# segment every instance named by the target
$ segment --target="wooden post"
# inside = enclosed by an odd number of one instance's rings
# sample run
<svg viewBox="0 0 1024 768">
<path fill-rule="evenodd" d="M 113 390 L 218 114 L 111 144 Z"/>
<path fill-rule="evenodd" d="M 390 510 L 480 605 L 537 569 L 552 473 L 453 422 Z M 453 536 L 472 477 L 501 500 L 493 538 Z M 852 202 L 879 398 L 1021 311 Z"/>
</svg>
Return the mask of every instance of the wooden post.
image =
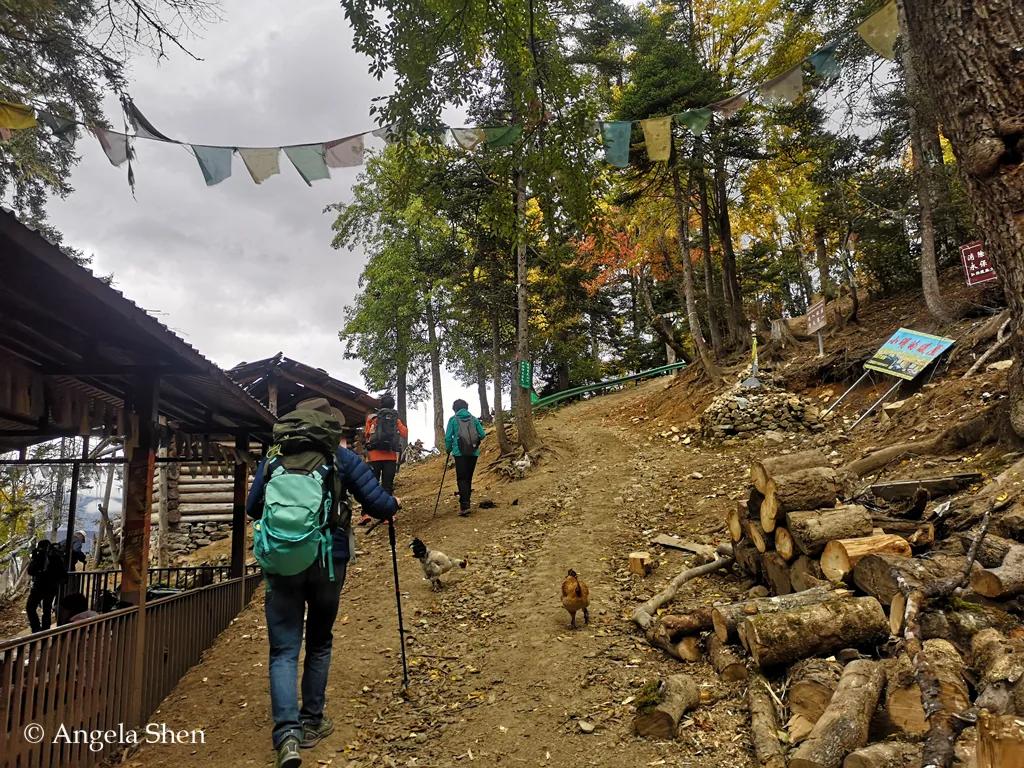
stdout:
<svg viewBox="0 0 1024 768">
<path fill-rule="evenodd" d="M 163 567 L 168 567 L 168 547 L 169 525 L 168 508 L 169 500 L 168 465 L 164 463 L 157 468 L 159 488 L 158 509 L 158 523 L 159 527 L 158 538 L 158 566 Z M 165 457 L 169 454 L 166 445 L 161 445 L 158 451 L 159 456 Z"/>
<path fill-rule="evenodd" d="M 80 481 L 81 462 L 74 462 L 72 472 L 65 544 L 65 571 L 73 570 L 72 549 L 77 505 L 78 489 Z M 83 440 L 82 460 L 89 459 L 89 437 L 84 435 Z M 57 606 L 53 607 L 57 610 Z"/>
<path fill-rule="evenodd" d="M 155 373 L 141 374 L 134 383 L 132 395 L 133 413 L 137 422 L 136 444 L 130 448 L 125 487 L 125 502 L 122 514 L 121 573 L 121 599 L 138 607 L 134 648 L 129 651 L 133 655 L 128 714 L 132 725 L 141 725 L 148 714 L 143 711 L 145 616 L 150 536 L 157 429 L 157 410 L 159 395 L 159 380 Z M 133 442 L 126 439 L 126 451 Z"/>
<path fill-rule="evenodd" d="M 245 551 L 246 543 L 246 526 L 245 511 L 247 488 L 247 465 L 242 458 L 242 451 L 248 450 L 249 437 L 247 433 L 237 433 L 235 442 L 236 454 L 236 461 L 234 465 L 233 506 L 231 550 L 230 577 L 235 578 L 242 576 L 244 572 Z"/>
</svg>

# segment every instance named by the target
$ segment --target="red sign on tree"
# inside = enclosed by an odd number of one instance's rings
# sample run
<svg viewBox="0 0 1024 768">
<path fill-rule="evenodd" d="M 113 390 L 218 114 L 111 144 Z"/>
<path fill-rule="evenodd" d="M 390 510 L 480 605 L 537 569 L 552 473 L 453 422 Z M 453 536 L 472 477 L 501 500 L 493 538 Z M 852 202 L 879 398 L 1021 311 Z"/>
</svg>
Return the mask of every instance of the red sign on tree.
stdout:
<svg viewBox="0 0 1024 768">
<path fill-rule="evenodd" d="M 984 243 L 980 241 L 976 241 L 961 246 L 960 251 L 968 285 L 972 286 L 998 279 L 993 265 L 986 253 Z"/>
</svg>

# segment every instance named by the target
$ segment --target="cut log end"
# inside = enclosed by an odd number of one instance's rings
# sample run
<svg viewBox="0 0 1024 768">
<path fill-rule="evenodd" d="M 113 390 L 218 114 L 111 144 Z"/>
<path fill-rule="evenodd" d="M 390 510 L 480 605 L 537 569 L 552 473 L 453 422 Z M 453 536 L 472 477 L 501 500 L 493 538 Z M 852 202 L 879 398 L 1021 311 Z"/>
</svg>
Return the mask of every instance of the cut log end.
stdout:
<svg viewBox="0 0 1024 768">
<path fill-rule="evenodd" d="M 700 702 L 699 686 L 691 677 L 684 675 L 673 675 L 663 682 L 659 690 L 648 695 L 651 700 L 641 702 L 633 722 L 634 733 L 639 736 L 661 739 L 676 739 L 680 719 L 686 712 L 695 708 Z"/>
<path fill-rule="evenodd" d="M 821 566 L 825 576 L 834 581 L 841 581 L 849 574 L 860 559 L 871 554 L 889 554 L 907 557 L 912 557 L 912 551 L 908 542 L 899 535 L 882 534 L 850 539 L 839 539 L 831 541 L 827 544 L 821 558 Z"/>
<path fill-rule="evenodd" d="M 774 539 L 776 551 L 784 561 L 789 562 L 794 558 L 796 551 L 794 540 L 788 529 L 784 527 L 777 527 L 775 531 L 775 537 Z"/>
</svg>

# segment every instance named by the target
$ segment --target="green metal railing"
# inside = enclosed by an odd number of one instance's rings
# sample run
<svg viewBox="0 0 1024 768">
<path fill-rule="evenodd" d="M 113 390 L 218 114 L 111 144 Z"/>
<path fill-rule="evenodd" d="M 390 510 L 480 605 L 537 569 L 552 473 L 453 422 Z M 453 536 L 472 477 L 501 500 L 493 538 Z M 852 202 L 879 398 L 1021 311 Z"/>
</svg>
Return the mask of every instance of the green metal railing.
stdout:
<svg viewBox="0 0 1024 768">
<path fill-rule="evenodd" d="M 532 405 L 537 408 L 544 408 L 558 403 L 564 400 L 608 388 L 661 375 L 682 369 L 686 366 L 686 362 L 676 362 L 631 375 L 616 378 L 593 384 L 585 385 L 573 388 L 539 398 L 532 399 Z"/>
</svg>

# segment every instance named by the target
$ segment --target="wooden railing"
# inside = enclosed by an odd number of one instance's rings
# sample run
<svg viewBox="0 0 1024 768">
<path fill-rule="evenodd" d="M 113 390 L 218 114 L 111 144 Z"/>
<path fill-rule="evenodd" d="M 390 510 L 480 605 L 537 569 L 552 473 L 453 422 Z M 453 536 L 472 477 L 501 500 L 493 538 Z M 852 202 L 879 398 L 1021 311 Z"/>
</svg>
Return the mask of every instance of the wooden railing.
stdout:
<svg viewBox="0 0 1024 768">
<path fill-rule="evenodd" d="M 91 620 L 32 635 L 25 640 L 0 644 L 0 754 L 9 768 L 49 768 L 53 766 L 91 766 L 104 758 L 102 752 L 91 752 L 87 744 L 55 739 L 62 724 L 71 734 L 77 729 L 105 729 L 127 721 L 131 687 L 132 645 L 136 636 L 137 609 L 131 608 L 110 613 Z M 36 741 L 36 727 L 42 740 Z"/>
<path fill-rule="evenodd" d="M 227 580 L 149 602 L 145 609 L 142 679 L 136 682 L 132 670 L 138 636 L 138 608 L 129 608 L 0 644 L 0 763 L 7 768 L 49 768 L 56 765 L 88 768 L 110 758 L 110 747 L 92 751 L 86 739 L 53 740 L 62 725 L 72 737 L 75 731 L 101 731 L 133 728 L 132 691 L 141 686 L 141 717 L 145 722 L 181 678 L 252 597 L 263 577 L 250 571 L 245 577 Z M 31 724 L 41 726 L 42 740 L 33 744 Z"/>
<path fill-rule="evenodd" d="M 148 583 L 150 588 L 164 588 L 186 590 L 219 583 L 229 578 L 230 566 L 201 565 L 182 567 L 153 567 L 148 569 Z M 103 602 L 105 593 L 116 594 L 120 587 L 120 569 L 93 570 L 73 571 L 68 573 L 68 581 L 62 585 L 58 595 L 57 604 L 64 595 L 76 592 L 80 592 L 86 596 L 90 609 L 102 612 L 104 608 Z M 258 565 L 246 565 L 245 574 L 259 573 Z"/>
</svg>

